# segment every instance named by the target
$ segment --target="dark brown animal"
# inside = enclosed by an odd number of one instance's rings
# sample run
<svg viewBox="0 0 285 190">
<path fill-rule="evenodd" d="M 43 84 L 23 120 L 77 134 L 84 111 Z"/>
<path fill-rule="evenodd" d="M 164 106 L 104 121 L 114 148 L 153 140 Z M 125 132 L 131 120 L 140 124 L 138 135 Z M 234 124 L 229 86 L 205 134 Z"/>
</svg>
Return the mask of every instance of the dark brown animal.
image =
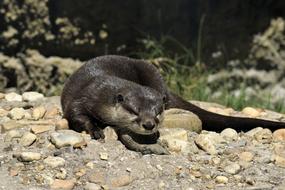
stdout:
<svg viewBox="0 0 285 190">
<path fill-rule="evenodd" d="M 130 149 L 144 153 L 167 154 L 168 152 L 161 146 L 157 142 L 159 135 L 158 128 L 163 119 L 163 114 L 165 109 L 174 108 L 179 108 L 188 110 L 198 115 L 202 122 L 203 129 L 210 130 L 219 131 L 227 127 L 234 128 L 238 130 L 246 130 L 257 126 L 269 128 L 273 130 L 278 128 L 285 127 L 285 123 L 269 121 L 251 118 L 245 118 L 226 116 L 206 111 L 184 100 L 180 97 L 170 92 L 164 82 L 162 77 L 156 68 L 145 61 L 133 59 L 121 56 L 110 55 L 98 57 L 87 62 L 69 78 L 65 85 L 61 98 L 61 102 L 65 118 L 69 121 L 70 128 L 79 131 L 85 130 L 95 139 L 104 138 L 103 128 L 107 126 L 112 126 L 117 132 L 120 140 Z"/>
</svg>

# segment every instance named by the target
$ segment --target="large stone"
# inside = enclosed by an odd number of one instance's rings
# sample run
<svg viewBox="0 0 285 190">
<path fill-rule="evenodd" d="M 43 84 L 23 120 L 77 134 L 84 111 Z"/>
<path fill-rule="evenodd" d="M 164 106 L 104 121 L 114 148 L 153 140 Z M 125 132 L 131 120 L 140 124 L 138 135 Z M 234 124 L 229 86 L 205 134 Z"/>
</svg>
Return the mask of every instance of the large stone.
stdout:
<svg viewBox="0 0 285 190">
<path fill-rule="evenodd" d="M 40 93 L 31 91 L 32 92 L 24 92 L 22 95 L 24 101 L 29 101 L 27 102 L 36 101 L 44 98 L 44 95 Z"/>
<path fill-rule="evenodd" d="M 56 132 L 52 133 L 50 137 L 51 137 L 51 142 L 58 148 L 60 148 L 66 146 L 75 146 L 73 145 L 78 144 L 84 142 L 84 138 L 81 135 L 81 134 L 71 130 L 63 130 Z"/>
<path fill-rule="evenodd" d="M 13 101 L 20 101 L 21 102 L 23 100 L 21 95 L 18 94 L 14 92 L 12 92 L 5 95 L 5 100 L 10 102 Z"/>
<path fill-rule="evenodd" d="M 200 119 L 194 114 L 193 113 L 186 110 L 180 109 L 168 109 L 170 110 L 166 110 L 164 114 L 164 120 L 162 124 L 163 127 L 168 128 L 183 128 L 190 131 L 199 132 L 202 130 L 202 123 Z"/>
</svg>

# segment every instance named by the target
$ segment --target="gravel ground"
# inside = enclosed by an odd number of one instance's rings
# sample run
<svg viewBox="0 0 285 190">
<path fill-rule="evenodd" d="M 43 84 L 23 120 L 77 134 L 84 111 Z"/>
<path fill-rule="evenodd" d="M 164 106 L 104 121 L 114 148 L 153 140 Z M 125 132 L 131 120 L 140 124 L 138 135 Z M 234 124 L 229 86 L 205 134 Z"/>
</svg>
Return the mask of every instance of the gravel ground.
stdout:
<svg viewBox="0 0 285 190">
<path fill-rule="evenodd" d="M 184 129 L 172 128 L 162 129 L 162 140 L 166 142 L 171 155 L 144 155 L 128 150 L 116 139 L 116 135 L 110 127 L 105 130 L 106 138 L 104 142 L 95 141 L 90 139 L 89 135 L 77 133 L 68 129 L 68 124 L 62 117 L 59 101 L 59 97 L 44 97 L 37 92 L 20 94 L 0 94 L 0 121 L 1 127 L 0 142 L 0 189 L 10 190 L 27 189 L 33 190 L 40 189 L 84 189 L 88 190 L 105 189 L 178 189 L 188 190 L 211 189 L 234 190 L 232 189 L 263 190 L 271 189 L 285 190 L 285 129 L 280 129 L 273 132 L 267 129 L 256 128 L 248 132 L 242 132 L 238 133 L 234 130 L 229 128 L 219 133 L 204 131 L 197 133 Z M 203 108 L 223 114 L 232 115 L 241 115 L 279 120 L 283 120 L 284 115 L 269 111 L 251 108 L 247 108 L 240 112 L 214 104 L 203 104 Z"/>
</svg>

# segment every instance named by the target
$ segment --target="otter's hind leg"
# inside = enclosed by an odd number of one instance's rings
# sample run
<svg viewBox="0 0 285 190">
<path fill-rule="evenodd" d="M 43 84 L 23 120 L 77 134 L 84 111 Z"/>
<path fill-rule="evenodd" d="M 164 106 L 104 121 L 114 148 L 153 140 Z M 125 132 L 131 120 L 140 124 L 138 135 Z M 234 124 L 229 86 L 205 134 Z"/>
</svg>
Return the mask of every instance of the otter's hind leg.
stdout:
<svg viewBox="0 0 285 190">
<path fill-rule="evenodd" d="M 71 128 L 77 131 L 81 131 L 84 130 L 90 134 L 91 138 L 96 139 L 104 139 L 105 137 L 103 130 L 103 129 L 100 128 L 98 123 L 94 122 L 92 119 L 85 115 L 76 115 L 71 119 L 71 123 L 70 124 Z"/>
<path fill-rule="evenodd" d="M 165 148 L 158 144 L 140 144 L 134 141 L 134 140 L 130 135 L 126 134 L 120 134 L 119 137 L 121 141 L 128 149 L 133 150 L 139 152 L 140 152 L 143 154 L 152 154 L 165 155 L 170 154 Z"/>
</svg>

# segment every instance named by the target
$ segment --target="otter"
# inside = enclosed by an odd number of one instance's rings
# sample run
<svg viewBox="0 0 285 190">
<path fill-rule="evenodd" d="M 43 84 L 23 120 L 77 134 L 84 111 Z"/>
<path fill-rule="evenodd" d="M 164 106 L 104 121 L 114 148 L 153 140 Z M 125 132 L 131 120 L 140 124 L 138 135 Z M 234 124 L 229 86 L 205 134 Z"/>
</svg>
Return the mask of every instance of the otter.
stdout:
<svg viewBox="0 0 285 190">
<path fill-rule="evenodd" d="M 144 154 L 168 154 L 168 152 L 159 141 L 159 133 L 158 129 L 163 120 L 164 109 L 177 108 L 188 110 L 197 115 L 201 119 L 203 130 L 209 130 L 220 131 L 228 127 L 240 130 L 247 130 L 254 127 L 265 127 L 274 130 L 278 128 L 285 127 L 285 123 L 265 120 L 252 118 L 226 116 L 210 112 L 190 103 L 174 93 L 170 92 L 157 68 L 153 65 L 145 61 L 116 55 L 105 55 L 89 60 L 67 79 L 61 97 L 61 103 L 63 111 L 63 117 L 68 120 L 70 128 L 76 131 L 86 131 L 95 139 L 104 139 L 103 129 L 107 126 L 113 127 L 118 135 L 119 140 L 129 149 L 140 152 Z"/>
</svg>

